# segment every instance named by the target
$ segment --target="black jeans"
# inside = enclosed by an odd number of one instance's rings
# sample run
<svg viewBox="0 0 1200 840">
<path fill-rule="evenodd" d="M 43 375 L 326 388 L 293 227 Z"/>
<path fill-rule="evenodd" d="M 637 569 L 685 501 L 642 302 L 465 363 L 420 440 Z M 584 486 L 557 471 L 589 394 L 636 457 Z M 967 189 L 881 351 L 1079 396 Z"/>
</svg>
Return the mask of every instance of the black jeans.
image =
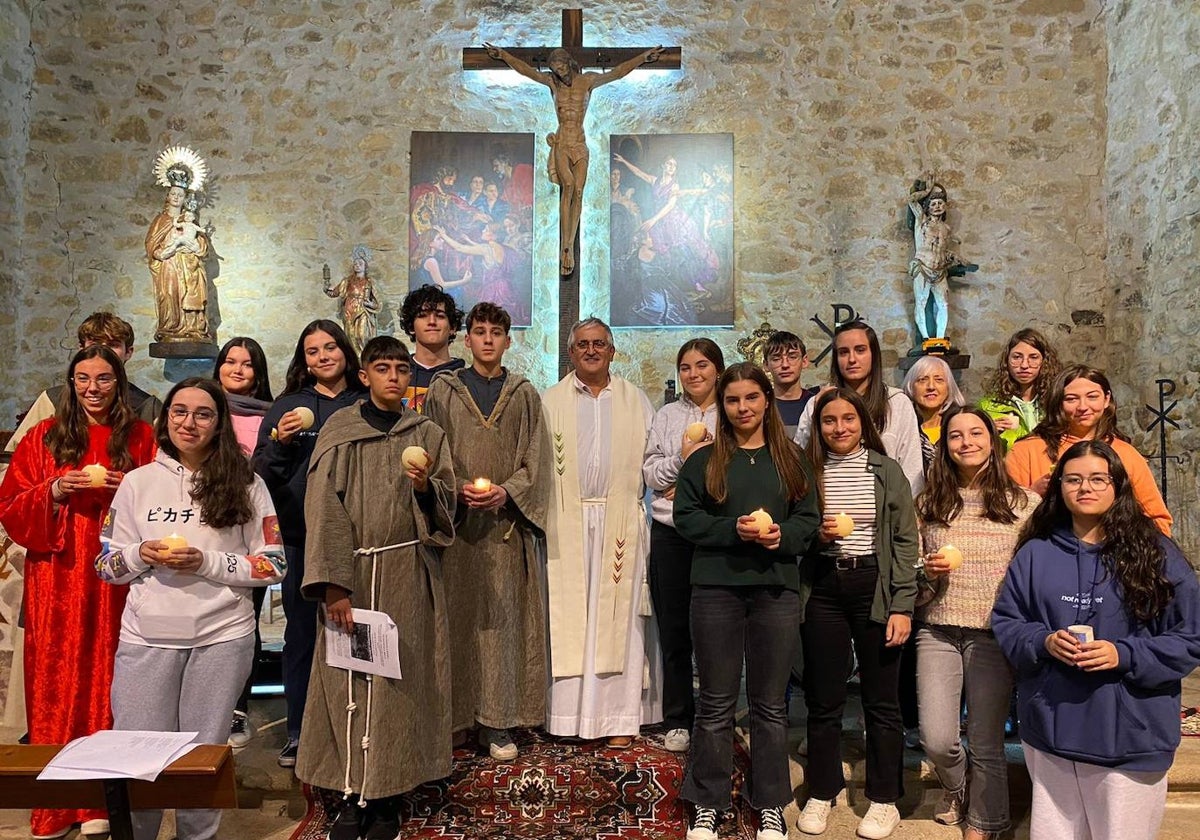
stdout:
<svg viewBox="0 0 1200 840">
<path fill-rule="evenodd" d="M 687 775 L 680 796 L 700 806 L 724 810 L 730 807 L 734 723 L 744 660 L 750 721 L 751 772 L 746 800 L 756 809 L 783 806 L 793 800 L 787 751 L 787 712 L 785 697 L 799 617 L 799 594 L 777 586 L 695 586 L 691 595 L 691 627 L 701 682 Z"/>
<path fill-rule="evenodd" d="M 695 700 L 693 691 L 692 640 L 689 620 L 691 599 L 690 577 L 694 545 L 681 537 L 674 528 L 655 521 L 651 525 L 649 567 L 649 585 L 664 664 L 663 703 L 664 724 L 668 730 L 682 728 L 691 731 L 695 715 Z"/>
<path fill-rule="evenodd" d="M 281 583 L 282 604 L 286 619 L 282 657 L 283 682 L 287 711 L 287 733 L 290 739 L 298 738 L 301 730 L 316 640 L 317 602 L 307 600 L 300 594 L 304 573 L 304 547 L 285 545 L 284 549 L 289 571 Z"/>
<path fill-rule="evenodd" d="M 844 786 L 840 740 L 846 695 L 847 666 L 852 642 L 858 658 L 867 734 L 866 759 L 866 795 L 871 802 L 894 803 L 902 797 L 903 728 L 898 696 L 901 647 L 885 647 L 886 626 L 869 618 L 879 575 L 876 567 L 837 572 L 832 562 L 821 561 L 816 571 L 812 593 L 806 606 L 802 635 L 805 652 L 805 690 L 807 706 L 808 761 L 807 774 L 811 796 L 831 801 Z"/>
</svg>

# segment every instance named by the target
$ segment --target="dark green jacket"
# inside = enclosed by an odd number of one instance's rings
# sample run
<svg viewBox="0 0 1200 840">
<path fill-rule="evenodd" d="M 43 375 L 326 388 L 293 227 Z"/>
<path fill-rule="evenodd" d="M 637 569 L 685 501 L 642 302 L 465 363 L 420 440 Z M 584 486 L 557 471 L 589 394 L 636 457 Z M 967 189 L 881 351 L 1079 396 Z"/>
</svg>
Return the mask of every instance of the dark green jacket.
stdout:
<svg viewBox="0 0 1200 840">
<path fill-rule="evenodd" d="M 911 492 L 911 485 L 897 462 L 872 450 L 868 450 L 868 468 L 876 479 L 876 551 L 879 561 L 879 576 L 871 611 L 871 620 L 885 624 L 890 614 L 898 613 L 912 617 L 917 590 L 916 566 L 919 556 L 919 534 Z M 815 539 L 800 564 L 801 622 L 804 615 L 804 607 L 811 592 L 816 563 L 829 562 L 818 557 L 824 544 Z"/>
</svg>

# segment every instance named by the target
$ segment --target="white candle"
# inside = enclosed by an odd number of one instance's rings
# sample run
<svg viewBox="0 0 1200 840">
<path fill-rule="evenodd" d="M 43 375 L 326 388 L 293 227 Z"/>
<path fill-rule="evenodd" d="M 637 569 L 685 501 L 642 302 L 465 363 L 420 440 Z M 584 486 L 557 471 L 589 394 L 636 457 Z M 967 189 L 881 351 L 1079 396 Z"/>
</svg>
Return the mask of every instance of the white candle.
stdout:
<svg viewBox="0 0 1200 840">
<path fill-rule="evenodd" d="M 769 513 L 761 508 L 748 515 L 759 529 L 760 536 L 767 535 L 773 523 L 773 520 Z"/>
</svg>

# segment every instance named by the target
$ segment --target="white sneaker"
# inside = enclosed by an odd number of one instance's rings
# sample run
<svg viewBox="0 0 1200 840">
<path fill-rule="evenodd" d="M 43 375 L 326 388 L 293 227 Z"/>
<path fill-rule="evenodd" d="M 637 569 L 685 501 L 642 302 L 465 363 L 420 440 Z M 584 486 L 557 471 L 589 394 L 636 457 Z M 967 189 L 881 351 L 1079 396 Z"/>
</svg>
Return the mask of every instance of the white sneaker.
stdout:
<svg viewBox="0 0 1200 840">
<path fill-rule="evenodd" d="M 883 840 L 891 835 L 901 821 L 901 817 L 895 805 L 890 803 L 876 803 L 872 802 L 866 814 L 860 823 L 856 832 L 858 836 L 867 840 Z"/>
<path fill-rule="evenodd" d="M 669 751 L 678 753 L 687 752 L 690 747 L 690 734 L 688 730 L 681 728 L 676 728 L 667 732 L 664 738 L 664 748 Z"/>
<path fill-rule="evenodd" d="M 759 812 L 760 820 L 760 827 L 756 834 L 756 840 L 787 840 L 787 828 L 784 819 L 782 806 L 764 809 Z"/>
<path fill-rule="evenodd" d="M 245 747 L 255 735 L 255 729 L 245 713 L 234 710 L 228 740 L 228 744 L 236 751 Z"/>
<path fill-rule="evenodd" d="M 833 806 L 833 801 L 810 797 L 801 813 L 797 826 L 801 832 L 813 835 L 819 835 L 826 831 L 829 814 Z"/>
<path fill-rule="evenodd" d="M 481 746 L 486 746 L 492 759 L 498 761 L 511 761 L 517 758 L 519 751 L 517 745 L 513 742 L 510 732 L 506 729 L 497 729 L 481 726 L 479 732 L 479 741 Z"/>
<path fill-rule="evenodd" d="M 110 824 L 108 820 L 104 819 L 94 819 L 85 821 L 81 825 L 80 833 L 83 835 L 106 835 L 110 833 Z"/>
<path fill-rule="evenodd" d="M 686 835 L 685 840 L 717 840 L 716 826 L 719 820 L 719 813 L 713 808 L 697 807 L 694 819 Z"/>
</svg>

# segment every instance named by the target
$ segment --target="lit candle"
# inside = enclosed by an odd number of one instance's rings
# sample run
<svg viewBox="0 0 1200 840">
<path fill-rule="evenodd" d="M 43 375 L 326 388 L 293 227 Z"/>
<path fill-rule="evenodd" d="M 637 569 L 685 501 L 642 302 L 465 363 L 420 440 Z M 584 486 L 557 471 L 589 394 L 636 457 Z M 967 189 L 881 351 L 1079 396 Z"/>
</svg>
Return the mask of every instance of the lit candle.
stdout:
<svg viewBox="0 0 1200 840">
<path fill-rule="evenodd" d="M 760 535 L 766 537 L 773 523 L 773 520 L 769 513 L 761 508 L 748 515 L 758 528 Z"/>
<path fill-rule="evenodd" d="M 314 425 L 315 419 L 313 411 L 309 408 L 305 406 L 301 406 L 293 410 L 300 422 L 302 431 L 310 428 Z"/>
<path fill-rule="evenodd" d="M 413 445 L 405 448 L 401 455 L 402 464 L 409 469 L 428 467 L 431 460 L 426 450 L 419 446 Z"/>
<path fill-rule="evenodd" d="M 173 533 L 165 537 L 161 538 L 160 542 L 164 545 L 164 551 L 169 552 L 174 549 L 179 548 L 186 548 L 188 545 L 187 540 L 182 536 Z"/>
<path fill-rule="evenodd" d="M 835 515 L 834 519 L 835 521 L 837 537 L 844 538 L 850 535 L 854 529 L 854 521 L 852 517 L 843 512 Z"/>
<path fill-rule="evenodd" d="M 474 480 L 473 485 L 474 490 L 479 493 L 488 493 L 492 488 L 492 482 L 487 477 L 479 477 Z"/>
<path fill-rule="evenodd" d="M 696 443 L 702 442 L 707 434 L 707 428 L 703 422 L 695 422 L 686 427 L 685 434 L 689 441 Z"/>
<path fill-rule="evenodd" d="M 88 475 L 91 487 L 103 487 L 106 481 L 107 470 L 104 466 L 97 463 L 83 467 L 82 472 Z"/>
<path fill-rule="evenodd" d="M 956 570 L 961 567 L 964 558 L 961 550 L 951 544 L 948 544 L 939 549 L 938 553 L 942 555 L 947 562 L 951 570 Z"/>
</svg>

